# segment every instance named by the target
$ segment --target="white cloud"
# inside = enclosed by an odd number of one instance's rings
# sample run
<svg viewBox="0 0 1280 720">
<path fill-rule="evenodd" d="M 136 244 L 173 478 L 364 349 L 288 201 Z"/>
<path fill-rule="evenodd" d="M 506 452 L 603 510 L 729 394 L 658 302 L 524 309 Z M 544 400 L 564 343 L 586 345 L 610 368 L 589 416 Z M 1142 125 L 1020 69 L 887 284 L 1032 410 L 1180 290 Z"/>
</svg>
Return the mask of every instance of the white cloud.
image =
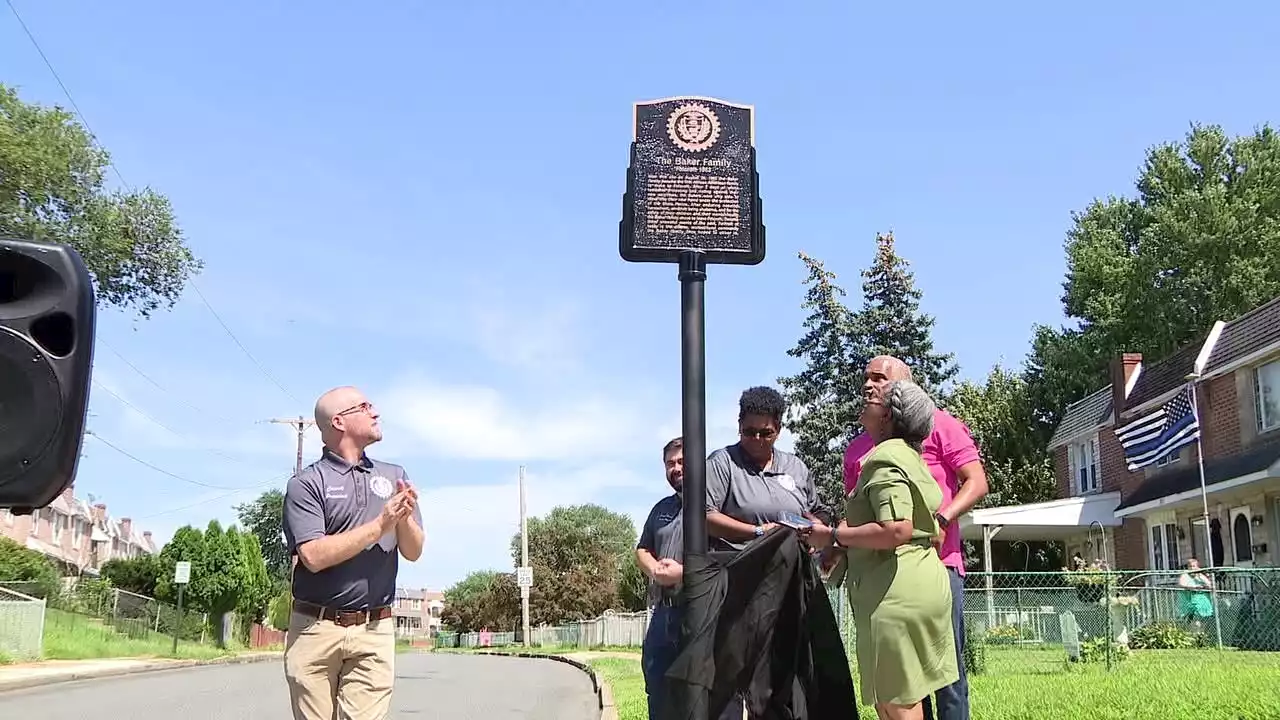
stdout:
<svg viewBox="0 0 1280 720">
<path fill-rule="evenodd" d="M 379 404 L 388 425 L 399 426 L 411 432 L 418 443 L 435 454 L 445 457 L 518 461 L 553 460 L 580 460 L 591 457 L 612 458 L 637 453 L 637 429 L 651 427 L 642 398 L 596 395 L 574 398 L 555 398 L 525 405 L 514 404 L 496 388 L 480 385 L 445 385 L 420 377 L 400 382 Z"/>
</svg>

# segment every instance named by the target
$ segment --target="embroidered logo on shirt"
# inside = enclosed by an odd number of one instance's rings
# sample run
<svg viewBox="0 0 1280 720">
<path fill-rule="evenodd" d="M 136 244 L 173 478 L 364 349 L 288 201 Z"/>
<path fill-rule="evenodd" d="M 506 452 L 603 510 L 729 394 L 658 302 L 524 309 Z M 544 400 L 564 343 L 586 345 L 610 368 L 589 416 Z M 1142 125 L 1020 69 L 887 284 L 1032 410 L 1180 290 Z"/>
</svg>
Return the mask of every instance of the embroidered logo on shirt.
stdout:
<svg viewBox="0 0 1280 720">
<path fill-rule="evenodd" d="M 790 492 L 794 492 L 797 488 L 795 481 L 789 474 L 782 474 L 775 477 L 776 481 L 785 489 Z"/>
<path fill-rule="evenodd" d="M 325 486 L 325 499 L 347 499 L 348 495 L 346 487 L 342 485 L 336 486 Z"/>
<path fill-rule="evenodd" d="M 381 499 L 385 500 L 390 497 L 394 489 L 393 483 L 385 477 L 379 475 L 371 478 L 369 487 L 372 492 Z"/>
</svg>

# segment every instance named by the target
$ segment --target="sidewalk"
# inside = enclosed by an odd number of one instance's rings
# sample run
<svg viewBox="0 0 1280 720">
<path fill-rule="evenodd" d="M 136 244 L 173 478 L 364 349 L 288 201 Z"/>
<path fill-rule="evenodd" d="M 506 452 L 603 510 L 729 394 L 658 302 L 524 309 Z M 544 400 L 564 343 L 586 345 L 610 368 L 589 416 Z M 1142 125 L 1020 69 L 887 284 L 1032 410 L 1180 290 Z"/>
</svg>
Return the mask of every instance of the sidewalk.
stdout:
<svg viewBox="0 0 1280 720">
<path fill-rule="evenodd" d="M 135 674 L 200 666 L 264 662 L 282 659 L 282 652 L 259 652 L 234 655 L 208 660 L 179 660 L 159 658 L 127 658 L 65 661 L 48 661 L 0 666 L 0 692 L 73 681 Z"/>
</svg>

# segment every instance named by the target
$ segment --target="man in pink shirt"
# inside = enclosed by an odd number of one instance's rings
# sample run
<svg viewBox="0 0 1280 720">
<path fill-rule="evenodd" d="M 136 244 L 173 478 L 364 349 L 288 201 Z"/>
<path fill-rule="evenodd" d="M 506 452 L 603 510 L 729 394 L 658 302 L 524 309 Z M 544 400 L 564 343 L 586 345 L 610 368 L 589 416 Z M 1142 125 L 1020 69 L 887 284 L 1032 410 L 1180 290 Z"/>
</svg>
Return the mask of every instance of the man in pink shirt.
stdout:
<svg viewBox="0 0 1280 720">
<path fill-rule="evenodd" d="M 969 720 L 968 684 L 963 661 L 964 626 L 963 608 L 964 596 L 964 562 L 957 518 L 967 512 L 987 494 L 989 488 L 978 450 L 967 427 L 958 419 L 940 409 L 935 412 L 933 433 L 923 443 L 922 456 L 942 490 L 943 502 L 937 517 L 942 533 L 939 554 L 950 575 L 953 600 L 953 623 L 960 675 L 957 683 L 936 691 L 936 716 L 932 699 L 925 697 L 923 714 L 930 720 Z M 885 386 L 896 380 L 912 380 L 911 370 L 900 360 L 890 356 L 878 356 L 870 361 L 865 371 L 864 400 L 867 405 L 880 404 Z M 864 433 L 853 439 L 847 449 L 844 460 L 844 483 L 846 494 L 852 491 L 858 482 L 863 460 L 874 447 L 868 434 Z"/>
</svg>

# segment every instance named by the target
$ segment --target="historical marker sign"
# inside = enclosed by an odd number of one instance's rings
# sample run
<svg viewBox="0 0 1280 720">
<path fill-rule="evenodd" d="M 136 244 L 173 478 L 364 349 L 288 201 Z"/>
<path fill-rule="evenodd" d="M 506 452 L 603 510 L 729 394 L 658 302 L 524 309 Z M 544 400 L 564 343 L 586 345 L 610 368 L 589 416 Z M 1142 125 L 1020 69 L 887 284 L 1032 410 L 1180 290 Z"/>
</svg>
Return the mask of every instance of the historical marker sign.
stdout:
<svg viewBox="0 0 1280 720">
<path fill-rule="evenodd" d="M 188 584 L 190 580 L 191 568 L 191 563 L 187 561 L 180 561 L 175 564 L 174 578 L 173 583 L 181 585 Z"/>
<path fill-rule="evenodd" d="M 765 256 L 765 241 L 755 162 L 753 107 L 698 97 L 681 97 L 634 104 L 634 133 L 619 241 L 620 257 L 631 262 L 678 262 L 681 254 L 691 251 L 701 252 L 708 263 L 757 265 Z"/>
</svg>

